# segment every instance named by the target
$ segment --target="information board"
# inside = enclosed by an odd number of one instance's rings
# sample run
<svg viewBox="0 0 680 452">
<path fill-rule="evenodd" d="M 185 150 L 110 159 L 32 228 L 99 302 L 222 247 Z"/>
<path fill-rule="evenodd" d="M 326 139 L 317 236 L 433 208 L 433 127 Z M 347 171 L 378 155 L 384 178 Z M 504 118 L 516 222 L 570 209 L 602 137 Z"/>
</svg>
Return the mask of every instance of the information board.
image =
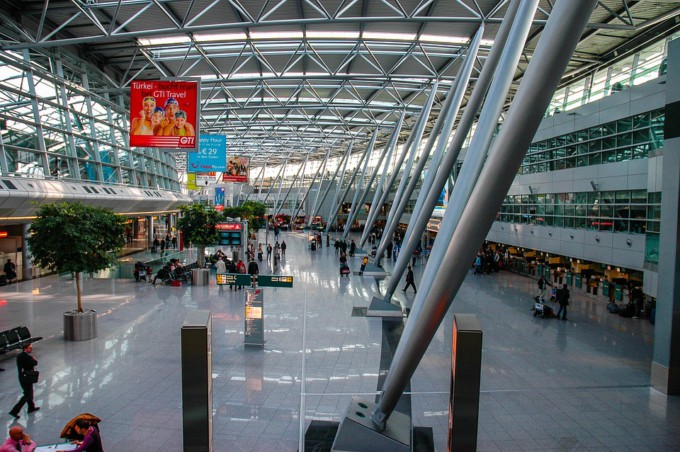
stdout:
<svg viewBox="0 0 680 452">
<path fill-rule="evenodd" d="M 216 281 L 217 285 L 231 285 L 248 286 L 252 284 L 251 275 L 247 274 L 239 274 L 228 273 L 224 274 L 216 274 Z"/>
<path fill-rule="evenodd" d="M 244 335 L 244 345 L 249 346 L 264 347 L 264 319 L 263 290 L 257 289 L 246 289 L 245 296 L 245 305 L 244 320 L 245 324 Z"/>
<path fill-rule="evenodd" d="M 259 274 L 257 280 L 258 286 L 267 287 L 278 287 L 293 288 L 293 276 L 271 275 L 265 275 Z"/>
</svg>

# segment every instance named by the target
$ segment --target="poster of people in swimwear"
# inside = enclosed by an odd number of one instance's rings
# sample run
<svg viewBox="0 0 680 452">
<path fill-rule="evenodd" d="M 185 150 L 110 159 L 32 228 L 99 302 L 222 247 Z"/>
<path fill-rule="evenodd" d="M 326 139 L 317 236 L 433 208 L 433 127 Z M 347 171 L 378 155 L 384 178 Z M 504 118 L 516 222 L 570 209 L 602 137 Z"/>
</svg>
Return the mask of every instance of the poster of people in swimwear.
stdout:
<svg viewBox="0 0 680 452">
<path fill-rule="evenodd" d="M 130 101 L 130 147 L 152 147 L 182 149 L 182 150 L 197 148 L 198 124 L 200 105 L 200 81 L 176 80 L 146 81 L 136 80 L 131 82 Z"/>
<path fill-rule="evenodd" d="M 227 171 L 223 173 L 223 182 L 237 182 L 246 183 L 248 182 L 249 162 L 249 158 L 240 156 L 228 156 L 227 165 Z"/>
</svg>

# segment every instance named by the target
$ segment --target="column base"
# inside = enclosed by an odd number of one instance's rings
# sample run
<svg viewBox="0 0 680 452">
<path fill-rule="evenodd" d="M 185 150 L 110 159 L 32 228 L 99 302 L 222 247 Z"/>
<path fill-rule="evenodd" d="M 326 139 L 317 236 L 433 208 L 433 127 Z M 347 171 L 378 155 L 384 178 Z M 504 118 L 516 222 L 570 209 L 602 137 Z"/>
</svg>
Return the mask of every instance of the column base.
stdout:
<svg viewBox="0 0 680 452">
<path fill-rule="evenodd" d="M 676 395 L 680 394 L 680 369 L 674 368 L 669 368 L 656 362 L 652 362 L 651 371 L 651 386 L 667 395 Z"/>
</svg>

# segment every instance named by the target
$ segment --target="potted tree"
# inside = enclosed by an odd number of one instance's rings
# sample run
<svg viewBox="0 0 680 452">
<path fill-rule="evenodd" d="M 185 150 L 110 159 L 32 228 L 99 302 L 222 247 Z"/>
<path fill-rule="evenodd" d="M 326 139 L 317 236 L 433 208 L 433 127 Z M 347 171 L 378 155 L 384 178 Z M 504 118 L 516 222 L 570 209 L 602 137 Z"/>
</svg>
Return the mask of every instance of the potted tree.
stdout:
<svg viewBox="0 0 680 452">
<path fill-rule="evenodd" d="M 196 285 L 206 285 L 208 280 L 209 270 L 204 270 L 205 264 L 205 247 L 214 245 L 219 242 L 219 237 L 216 228 L 219 218 L 219 213 L 210 207 L 200 203 L 196 203 L 180 207 L 181 216 L 178 221 L 177 225 L 186 241 L 196 246 L 198 255 L 197 258 L 199 269 L 192 273 L 192 282 Z"/>
<path fill-rule="evenodd" d="M 36 265 L 58 272 L 71 272 L 74 276 L 77 294 L 77 310 L 64 312 L 64 335 L 66 340 L 88 340 L 96 337 L 96 311 L 83 309 L 81 297 L 81 276 L 83 272 L 92 273 L 112 267 L 117 261 L 117 252 L 121 250 L 125 243 L 125 219 L 109 210 L 80 203 L 63 202 L 42 205 L 37 212 L 37 217 L 31 225 L 27 241 L 32 258 Z"/>
</svg>

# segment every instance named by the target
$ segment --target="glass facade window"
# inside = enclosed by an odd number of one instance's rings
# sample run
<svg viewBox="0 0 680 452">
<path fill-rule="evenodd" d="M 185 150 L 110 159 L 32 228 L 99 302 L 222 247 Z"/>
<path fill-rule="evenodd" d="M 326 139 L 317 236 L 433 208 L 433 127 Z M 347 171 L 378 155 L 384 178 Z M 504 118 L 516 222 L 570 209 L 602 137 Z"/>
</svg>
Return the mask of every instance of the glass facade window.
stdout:
<svg viewBox="0 0 680 452">
<path fill-rule="evenodd" d="M 649 152 L 657 149 L 663 146 L 663 133 L 664 113 L 663 109 L 627 118 L 553 138 L 532 143 L 519 171 L 520 174 L 529 174 L 585 166 L 619 162 L 647 158 Z"/>
<path fill-rule="evenodd" d="M 174 158 L 154 148 L 128 148 L 127 131 L 127 112 L 124 108 L 124 102 L 110 93 L 118 90 L 95 67 L 58 51 L 45 54 L 36 49 L 21 54 L 9 51 L 0 53 L 0 97 L 5 107 L 3 111 L 4 127 L 1 131 L 0 155 L 8 165 L 0 170 L 2 176 L 18 176 L 36 178 L 54 178 L 71 181 L 87 181 L 99 184 L 123 184 L 154 187 L 177 192 L 181 191 Z M 101 89 L 91 93 L 85 87 L 84 80 Z M 139 172 L 135 178 L 133 169 Z M 107 92 L 103 95 L 96 92 Z"/>
<path fill-rule="evenodd" d="M 497 218 L 503 222 L 552 226 L 640 234 L 658 231 L 660 219 L 660 194 L 649 194 L 643 190 L 624 190 L 620 191 L 567 193 L 532 195 L 510 195 L 506 197 Z"/>
</svg>

